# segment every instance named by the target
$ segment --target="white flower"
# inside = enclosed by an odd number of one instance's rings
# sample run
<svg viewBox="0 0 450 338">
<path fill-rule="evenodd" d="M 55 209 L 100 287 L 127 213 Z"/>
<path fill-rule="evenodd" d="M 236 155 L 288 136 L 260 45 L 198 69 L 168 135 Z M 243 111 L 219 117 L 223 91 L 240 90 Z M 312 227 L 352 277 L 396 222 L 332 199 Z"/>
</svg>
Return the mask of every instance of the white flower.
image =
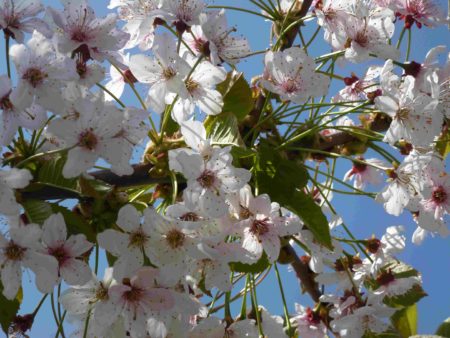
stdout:
<svg viewBox="0 0 450 338">
<path fill-rule="evenodd" d="M 124 327 L 132 337 L 145 337 L 146 333 L 155 338 L 165 338 L 168 333 L 167 329 L 170 325 L 172 320 L 177 320 L 175 313 L 181 313 L 187 316 L 197 314 L 200 309 L 197 302 L 194 301 L 189 297 L 166 287 L 161 281 L 162 277 L 159 270 L 148 267 L 144 267 L 137 272 L 137 274 L 130 279 L 124 279 L 121 284 L 117 284 L 110 287 L 109 292 L 109 296 L 116 307 L 120 309 L 120 315 L 124 321 Z"/>
<path fill-rule="evenodd" d="M 354 181 L 353 186 L 358 189 L 364 189 L 368 183 L 374 185 L 378 185 L 382 183 L 383 178 L 381 168 L 388 166 L 383 161 L 374 158 L 368 159 L 359 158 L 359 159 L 368 163 L 369 164 L 365 164 L 360 162 L 354 162 L 353 166 L 344 176 L 344 182 L 353 179 Z"/>
<path fill-rule="evenodd" d="M 147 50 L 151 48 L 153 44 L 155 25 L 155 19 L 164 17 L 164 12 L 160 10 L 161 4 L 161 0 L 111 0 L 108 8 L 112 9 L 113 8 L 119 7 L 118 13 L 121 20 L 128 21 L 122 29 L 130 35 L 130 38 L 125 47 L 127 49 L 132 48 L 138 45 L 141 50 Z"/>
<path fill-rule="evenodd" d="M 49 7 L 48 10 L 56 26 L 54 38 L 58 48 L 61 53 L 72 53 L 72 55 L 79 54 L 84 62 L 90 59 L 93 59 L 101 62 L 106 59 L 111 62 L 120 61 L 120 56 L 118 51 L 124 47 L 129 37 L 127 33 L 123 32 L 116 28 L 117 15 L 110 14 L 104 18 L 96 18 L 93 8 L 89 7 L 86 0 L 78 1 L 63 1 L 65 9 L 61 12 Z"/>
<path fill-rule="evenodd" d="M 315 73 L 315 67 L 314 60 L 310 57 L 300 48 L 296 47 L 292 47 L 281 52 L 268 52 L 265 57 L 265 70 L 266 74 L 261 84 L 268 90 L 276 94 L 280 95 L 281 99 L 285 101 L 291 101 L 298 104 L 305 102 L 310 97 L 325 96 L 329 83 L 329 79 L 323 75 Z"/>
<path fill-rule="evenodd" d="M 258 330 L 255 324 L 255 320 L 243 320 L 234 322 L 230 326 L 226 327 L 226 323 L 222 323 L 221 320 L 216 317 L 208 317 L 203 319 L 200 323 L 193 328 L 189 334 L 188 338 L 202 338 L 206 337 L 211 338 L 221 338 L 225 337 L 230 338 L 240 338 L 244 337 L 249 338 L 259 338 Z"/>
<path fill-rule="evenodd" d="M 10 300 L 14 299 L 22 283 L 22 266 L 31 269 L 36 275 L 36 285 L 40 292 L 47 293 L 52 292 L 56 282 L 50 277 L 57 274 L 58 261 L 53 257 L 43 253 L 43 248 L 40 242 L 42 231 L 39 225 L 35 224 L 29 224 L 25 226 L 11 226 L 9 232 L 9 240 L 0 234 L 0 270 L 1 280 L 3 287 L 3 295 Z"/>
<path fill-rule="evenodd" d="M 340 17 L 340 21 L 344 28 L 337 33 L 333 35 L 332 43 L 335 50 L 345 50 L 345 58 L 350 61 L 355 62 L 361 62 L 368 59 L 371 53 L 386 59 L 397 59 L 399 54 L 398 50 L 393 46 L 388 44 L 388 40 L 393 36 L 395 27 L 394 22 L 394 12 L 387 8 L 378 7 L 369 1 L 355 1 L 352 5 L 348 7 L 346 15 Z"/>
<path fill-rule="evenodd" d="M 408 204 L 411 198 L 422 190 L 423 182 L 419 174 L 424 173 L 418 170 L 423 170 L 423 166 L 418 168 L 413 156 L 410 155 L 405 158 L 403 163 L 396 168 L 387 170 L 389 178 L 389 183 L 376 197 L 376 201 L 383 203 L 386 211 L 387 212 L 392 215 L 399 216 Z M 427 162 L 427 158 L 423 158 L 420 162 Z"/>
<path fill-rule="evenodd" d="M 436 3 L 432 0 L 395 0 L 393 4 L 397 12 L 400 19 L 405 20 L 405 28 L 411 29 L 414 23 L 416 24 L 419 29 L 424 25 L 431 28 L 435 27 L 441 24 L 443 24 L 447 21 L 442 11 Z"/>
<path fill-rule="evenodd" d="M 280 237 L 295 234 L 300 231 L 300 222 L 290 221 L 286 218 L 279 216 L 279 205 L 276 203 L 271 203 L 268 195 L 264 194 L 256 197 L 249 196 L 248 205 L 241 205 L 244 211 L 240 214 L 247 214 L 245 218 L 237 224 L 242 230 L 242 235 L 243 239 L 242 246 L 251 253 L 255 255 L 256 258 L 260 258 L 263 252 L 265 252 L 270 262 L 276 261 L 279 255 L 281 247 Z"/>
<path fill-rule="evenodd" d="M 20 211 L 20 207 L 16 200 L 15 194 L 13 189 L 17 189 L 24 188 L 29 184 L 33 177 L 29 171 L 25 169 L 13 168 L 9 170 L 0 170 L 0 213 L 5 215 L 12 216 L 18 215 Z"/>
<path fill-rule="evenodd" d="M 108 229 L 97 235 L 97 240 L 99 245 L 110 253 L 118 258 L 114 264 L 114 271 L 113 275 L 115 279 L 120 281 L 125 277 L 131 277 L 144 263 L 144 252 L 148 252 L 150 249 L 149 237 L 151 232 L 147 224 L 141 224 L 141 216 L 135 208 L 131 205 L 127 204 L 119 210 L 118 217 L 116 223 L 124 232 L 120 232 L 113 229 Z"/>
<path fill-rule="evenodd" d="M 315 312 L 310 308 L 306 308 L 301 305 L 296 303 L 295 306 L 296 311 L 296 315 L 290 319 L 292 323 L 296 328 L 300 336 L 306 338 L 322 338 L 326 337 L 327 329 L 324 323 L 323 323 L 319 314 Z"/>
<path fill-rule="evenodd" d="M 192 230 L 198 226 L 197 222 L 183 221 L 173 219 L 160 215 L 153 208 L 147 208 L 144 212 L 145 221 L 144 224 L 149 230 L 149 245 L 146 254 L 154 264 L 167 271 L 167 277 L 172 281 L 177 281 L 186 271 L 191 259 L 198 256 L 197 245 L 198 241 L 195 237 L 196 233 Z"/>
<path fill-rule="evenodd" d="M 167 34 L 163 34 L 155 37 L 153 52 L 156 59 L 152 59 L 142 54 L 134 55 L 130 58 L 130 70 L 139 82 L 146 83 L 151 85 L 146 101 L 155 112 L 160 113 L 164 111 L 166 104 L 171 104 L 173 100 L 173 94 L 178 95 L 181 99 L 185 99 L 189 95 L 183 80 L 189 73 L 190 68 L 186 61 L 181 58 L 177 53 L 175 43 L 171 36 Z"/>
<path fill-rule="evenodd" d="M 362 78 L 358 78 L 353 72 L 351 77 L 344 78 L 344 82 L 346 85 L 345 89 L 340 90 L 338 94 L 333 97 L 332 101 L 335 102 L 356 101 L 361 100 L 366 100 L 368 92 L 373 92 L 379 88 L 374 80 L 380 75 L 381 68 L 377 66 L 370 67 Z"/>
<path fill-rule="evenodd" d="M 20 101 L 16 101 L 16 91 L 13 91 L 11 84 L 11 80 L 6 76 L 0 76 L 0 110 L 2 113 L 0 123 L 0 145 L 8 145 L 13 139 L 19 127 L 23 127 L 28 129 L 35 130 L 41 128 L 47 119 L 45 110 L 37 104 L 33 104 L 28 107 L 23 107 Z"/>
<path fill-rule="evenodd" d="M 36 30 L 49 37 L 50 37 L 52 33 L 48 25 L 41 19 L 34 17 L 43 11 L 44 11 L 44 7 L 39 0 L 4 0 L 0 5 L 0 29 L 4 30 L 5 34 L 8 34 L 19 43 L 23 43 L 24 37 L 24 33 L 31 33 Z"/>
<path fill-rule="evenodd" d="M 196 197 L 193 200 L 197 199 L 201 210 L 207 215 L 213 218 L 218 218 L 224 215 L 228 212 L 228 205 L 225 203 L 228 195 L 239 190 L 249 181 L 251 174 L 247 170 L 233 167 L 231 163 L 232 158 L 229 153 L 230 147 L 222 149 L 221 148 L 215 149 L 208 161 L 198 154 L 190 154 L 186 152 L 179 152 L 176 159 L 181 166 L 181 172 L 187 179 L 187 184 L 186 193 Z"/>
<path fill-rule="evenodd" d="M 82 260 L 81 256 L 90 250 L 94 245 L 87 241 L 84 234 L 73 235 L 67 238 L 67 231 L 65 221 L 61 213 L 50 215 L 44 223 L 42 227 L 42 240 L 47 254 L 54 257 L 58 262 L 58 271 L 52 276 L 47 276 L 58 284 L 62 278 L 66 283 L 72 285 L 82 285 L 89 281 L 91 275 L 91 271 L 88 264 Z"/>
<path fill-rule="evenodd" d="M 41 33 L 34 31 L 31 39 L 25 45 L 21 44 L 12 46 L 10 50 L 10 56 L 16 67 L 18 77 L 19 81 L 17 85 L 15 96 L 15 102 L 20 102 L 22 107 L 29 107 L 33 102 L 33 97 L 36 98 L 34 102 L 48 109 L 58 111 L 63 107 L 63 103 L 60 90 L 64 85 L 66 81 L 76 80 L 77 76 L 75 64 L 73 60 L 63 55 L 57 53 L 51 41 L 44 37 Z"/>
<path fill-rule="evenodd" d="M 67 159 L 63 169 L 63 175 L 68 178 L 77 176 L 93 166 L 100 157 L 108 161 L 112 166 L 112 171 L 120 175 L 126 173 L 130 173 L 130 166 L 128 162 L 130 157 L 129 145 L 124 138 L 120 137 L 121 133 L 124 129 L 124 114 L 111 104 L 105 104 L 102 97 L 99 97 L 94 100 L 89 101 L 85 101 L 86 105 L 77 106 L 85 111 L 75 111 L 76 115 L 72 118 L 66 119 L 62 118 L 53 120 L 48 128 L 48 133 L 53 136 L 63 141 L 66 147 L 70 147 Z"/>
<path fill-rule="evenodd" d="M 381 301 L 381 296 L 370 296 L 367 300 L 366 304 L 356 308 L 352 313 L 337 319 L 334 319 L 330 324 L 332 329 L 338 331 L 342 337 L 351 338 L 361 338 L 366 332 L 381 333 L 385 331 L 389 328 L 389 323 L 381 319 L 391 316 L 395 311 L 395 310 L 384 305 Z"/>
<path fill-rule="evenodd" d="M 188 121 L 184 121 L 180 126 L 180 130 L 183 136 L 185 143 L 191 148 L 181 148 L 177 149 L 169 150 L 169 165 L 170 169 L 178 172 L 182 172 L 182 166 L 177 159 L 178 155 L 182 152 L 190 154 L 194 154 L 195 153 L 200 154 L 205 161 L 209 159 L 213 155 L 214 149 L 218 149 L 218 147 L 211 147 L 211 140 L 206 138 L 206 130 L 202 123 L 198 121 L 190 120 Z"/>
<path fill-rule="evenodd" d="M 433 183 L 432 187 L 428 188 L 428 193 L 426 198 L 421 201 L 424 211 L 433 214 L 434 218 L 437 219 L 443 218 L 444 214 L 450 214 L 450 180 L 447 174 L 444 173 L 442 176 L 437 177 L 433 179 Z"/>
<path fill-rule="evenodd" d="M 61 294 L 59 301 L 64 308 L 69 314 L 78 318 L 83 325 L 83 330 L 86 318 L 90 310 L 89 333 L 93 336 L 103 336 L 104 332 L 113 324 L 115 318 L 120 310 L 111 300 L 109 296 L 109 288 L 116 283 L 112 276 L 113 272 L 113 268 L 107 268 L 102 281 L 99 281 L 96 276 L 92 274 L 88 283 L 80 286 L 75 286 L 68 289 Z"/>
<path fill-rule="evenodd" d="M 178 32 L 182 33 L 187 30 L 190 26 L 194 25 L 199 24 L 199 19 L 200 13 L 202 13 L 206 6 L 202 0 L 163 0 L 161 9 L 165 14 L 165 19 L 172 21 Z"/>
<path fill-rule="evenodd" d="M 375 103 L 378 109 L 387 114 L 393 119 L 387 132 L 383 140 L 393 145 L 402 138 L 416 146 L 428 146 L 440 132 L 443 120 L 441 115 L 436 112 L 437 101 L 426 95 L 421 93 L 414 92 L 415 80 L 412 76 L 407 76 L 402 84 L 394 91 L 387 92 L 382 86 L 384 95 L 375 98 Z"/>
<path fill-rule="evenodd" d="M 190 47 L 193 52 L 197 55 L 202 55 L 209 58 L 212 63 L 216 65 L 226 62 L 230 64 L 234 64 L 238 63 L 240 59 L 246 56 L 251 52 L 247 39 L 231 35 L 234 29 L 228 27 L 224 10 L 216 11 L 212 10 L 200 14 L 200 25 L 196 25 L 191 28 L 192 35 L 188 32 L 184 33 L 183 38 Z"/>
<path fill-rule="evenodd" d="M 181 98 L 176 101 L 172 112 L 172 116 L 176 122 L 180 124 L 190 118 L 194 111 L 196 105 L 199 107 L 201 111 L 208 115 L 216 115 L 222 112 L 223 100 L 222 96 L 215 88 L 216 85 L 222 82 L 226 79 L 227 74 L 224 68 L 215 66 L 207 61 L 201 61 L 196 67 L 190 75 L 185 79 L 185 83 L 188 94 L 187 98 Z M 190 66 L 194 67 L 197 61 L 186 52 L 185 57 Z"/>
<path fill-rule="evenodd" d="M 261 317 L 261 321 L 262 329 L 264 336 L 269 337 L 286 338 L 287 336 L 284 330 L 283 325 L 284 321 L 282 317 L 278 316 L 271 315 L 263 306 L 259 306 L 259 309 Z"/>
</svg>

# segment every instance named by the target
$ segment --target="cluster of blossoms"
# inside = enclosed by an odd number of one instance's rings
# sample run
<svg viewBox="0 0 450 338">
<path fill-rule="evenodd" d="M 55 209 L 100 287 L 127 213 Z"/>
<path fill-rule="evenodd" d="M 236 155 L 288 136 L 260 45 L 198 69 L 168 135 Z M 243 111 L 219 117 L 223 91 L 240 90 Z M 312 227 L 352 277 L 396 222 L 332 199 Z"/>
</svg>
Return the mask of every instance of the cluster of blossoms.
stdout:
<svg viewBox="0 0 450 338">
<path fill-rule="evenodd" d="M 419 245 L 427 234 L 449 235 L 450 181 L 444 164 L 448 150 L 450 54 L 443 65 L 438 58 L 446 53 L 446 46 L 433 47 L 423 62 L 401 62 L 401 51 L 391 43 L 397 22 L 404 22 L 403 31 L 446 23 L 438 8 L 429 0 L 317 0 L 305 10 L 306 1 L 282 0 L 251 13 L 273 20 L 272 49 L 252 54 L 248 41 L 227 24 L 224 9 L 211 9 L 201 0 L 111 0 L 108 7 L 119 12 L 99 19 L 86 0 L 64 0 L 62 10 L 44 7 L 38 0 L 0 0 L 0 27 L 5 35 L 8 73 L 0 76 L 0 141 L 4 151 L 0 173 L 0 213 L 9 219 L 5 233 L 0 235 L 0 289 L 5 302 L 19 298 L 23 270 L 32 270 L 37 290 L 50 295 L 58 288 L 58 301 L 76 326 L 73 337 L 189 337 L 326 337 L 330 334 L 353 338 L 396 332 L 389 319 L 400 308 L 415 304 L 424 294 L 420 273 L 395 258 L 407 245 L 403 226 L 389 226 L 382 238 L 342 239 L 337 234 L 342 227 L 349 231 L 330 203 L 336 183 L 349 187 L 382 203 L 387 213 L 396 216 L 408 210 L 417 226 L 411 241 Z M 289 314 L 277 265 L 290 263 L 314 303 L 310 306 L 295 304 L 296 314 Z M 273 314 L 257 302 L 255 287 L 274 266 L 284 304 L 284 318 Z M 314 59 L 307 50 L 311 42 L 295 45 L 291 32 L 307 22 L 314 17 L 333 53 Z M 264 53 L 264 71 L 250 85 L 235 70 L 241 59 Z M 322 163 L 339 156 L 354 163 L 342 180 L 327 174 L 325 183 L 318 183 Z M 384 66 L 371 65 L 360 78 L 355 72 L 344 78 L 334 74 L 334 64 L 370 62 L 378 58 L 384 60 Z M 245 276 L 241 315 L 233 317 L 230 311 L 231 293 Z M 27 323 L 20 315 L 11 318 L 10 335 L 25 334 L 37 313 Z M 128 107 L 122 102 L 128 87 L 136 96 L 141 108 Z M 333 79 L 343 80 L 344 87 L 324 105 Z M 386 143 L 373 149 L 384 158 L 363 158 L 368 146 L 377 142 Z M 98 272 L 100 250 L 107 254 L 108 267 L 100 279 Z M 139 165 L 130 164 L 145 141 L 147 145 Z M 64 317 L 55 313 L 56 329 L 64 335 Z M 365 193 L 365 188 L 386 183 L 377 194 Z M 302 111 L 311 109 L 310 120 L 298 122 Z M 347 115 L 360 112 L 361 127 Z M 397 148 L 403 157 L 400 162 L 389 152 Z M 244 105 L 241 99 L 252 106 L 241 116 Z M 310 176 L 305 161 L 315 164 Z M 159 132 L 155 128 L 154 118 L 161 121 Z M 252 310 L 247 312 L 247 294 L 251 301 Z M 291 122 L 286 131 L 280 120 Z M 294 182 L 283 183 L 285 173 Z M 223 297 L 223 306 L 213 306 Z M 363 151 L 346 147 L 351 143 Z M 270 144 L 271 154 L 262 152 Z M 334 143 L 345 136 L 349 141 Z"/>
</svg>

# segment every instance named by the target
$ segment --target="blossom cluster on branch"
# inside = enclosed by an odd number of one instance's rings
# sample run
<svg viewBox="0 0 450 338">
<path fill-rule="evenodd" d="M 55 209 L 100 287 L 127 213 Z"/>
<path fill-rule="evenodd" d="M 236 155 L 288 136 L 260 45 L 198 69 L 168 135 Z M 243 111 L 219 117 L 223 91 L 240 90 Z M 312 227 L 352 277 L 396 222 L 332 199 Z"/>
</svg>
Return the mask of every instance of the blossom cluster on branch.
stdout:
<svg viewBox="0 0 450 338">
<path fill-rule="evenodd" d="M 0 26 L 5 38 L 6 74 L 0 75 L 0 140 L 3 152 L 0 173 L 0 212 L 8 222 L 0 236 L 0 306 L 6 309 L 0 320 L 1 327 L 11 338 L 27 334 L 46 299 L 51 302 L 56 336 L 70 336 L 64 318 L 76 325 L 72 337 L 187 337 L 382 337 L 407 337 L 415 335 L 415 304 L 425 295 L 420 272 L 396 258 L 406 244 L 404 225 L 386 226 L 384 236 L 356 239 L 331 202 L 333 195 L 345 194 L 380 202 L 388 214 L 396 216 L 408 211 L 417 227 L 411 242 L 419 245 L 427 235 L 449 235 L 450 181 L 444 162 L 450 150 L 450 53 L 445 61 L 446 46 L 438 46 L 429 51 L 424 60 L 410 61 L 413 29 L 429 29 L 448 22 L 432 0 L 252 0 L 241 7 L 209 5 L 202 0 L 111 0 L 108 8 L 116 12 L 100 19 L 86 0 L 62 0 L 61 8 L 44 7 L 39 0 L 0 0 Z M 243 37 L 228 25 L 225 10 L 238 11 L 272 26 L 267 50 L 251 51 L 251 37 Z M 295 306 L 286 298 L 279 266 L 289 263 L 311 303 Z M 32 314 L 19 314 L 23 271 L 33 271 L 33 285 L 44 295 Z M 284 308 L 267 310 L 257 299 L 258 285 L 273 272 Z M 248 82 L 239 70 L 239 61 L 264 53 L 262 73 Z M 309 46 L 317 44 L 321 34 L 331 53 L 314 57 Z M 356 63 L 365 65 L 365 74 L 336 74 Z M 334 171 L 339 164 L 350 168 L 342 179 Z M 123 101 L 133 95 L 140 107 L 131 107 Z M 241 299 L 241 313 L 233 312 L 231 304 Z M 108 267 L 103 273 L 98 269 L 104 254 Z M 304 30 L 310 25 L 316 31 L 308 38 Z M 400 26 L 401 32 L 394 45 L 394 33 Z"/>
</svg>

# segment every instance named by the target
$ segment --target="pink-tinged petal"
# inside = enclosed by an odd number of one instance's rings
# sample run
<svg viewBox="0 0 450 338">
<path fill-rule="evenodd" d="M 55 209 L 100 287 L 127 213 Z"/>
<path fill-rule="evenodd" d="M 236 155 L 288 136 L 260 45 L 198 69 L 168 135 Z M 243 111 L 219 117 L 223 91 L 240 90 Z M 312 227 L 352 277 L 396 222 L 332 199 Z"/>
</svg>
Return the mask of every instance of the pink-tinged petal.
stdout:
<svg viewBox="0 0 450 338">
<path fill-rule="evenodd" d="M 87 170 L 94 166 L 95 163 L 98 158 L 98 156 L 95 152 L 87 151 L 79 147 L 69 150 L 68 157 L 63 169 L 63 176 L 66 178 L 72 178 L 78 176 Z"/>
<path fill-rule="evenodd" d="M 191 121 L 186 121 L 181 125 L 180 130 L 182 134 L 187 145 L 194 150 L 200 152 L 201 146 L 206 139 L 206 129 L 200 121 L 189 120 Z"/>
<path fill-rule="evenodd" d="M 44 223 L 43 226 L 42 239 L 48 247 L 55 247 L 60 245 L 66 241 L 67 235 L 67 231 L 65 221 L 61 213 L 51 215 Z"/>
<path fill-rule="evenodd" d="M 60 272 L 61 276 L 67 284 L 72 285 L 83 285 L 89 281 L 92 276 L 92 272 L 88 265 L 84 262 L 80 260 L 76 259 L 71 259 L 67 260 L 61 268 L 60 266 Z"/>
<path fill-rule="evenodd" d="M 78 235 L 73 235 L 68 238 L 65 244 L 65 246 L 73 257 L 78 257 L 82 255 L 88 251 L 93 247 L 93 243 L 87 241 L 86 236 L 83 234 L 76 234 Z"/>
<path fill-rule="evenodd" d="M 69 314 L 74 315 L 85 315 L 88 311 L 90 309 L 92 300 L 95 296 L 95 289 L 74 288 L 70 288 L 62 293 L 59 299 L 60 303 Z"/>
<path fill-rule="evenodd" d="M 117 257 L 125 253 L 128 249 L 129 239 L 129 235 L 120 232 L 112 229 L 108 229 L 97 235 L 97 241 L 99 245 L 113 255 Z"/>
<path fill-rule="evenodd" d="M 104 302 L 100 302 L 96 304 L 96 309 L 93 315 L 93 320 L 98 324 L 105 327 L 109 327 L 116 321 L 118 316 L 122 310 L 122 306 L 111 300 L 109 300 Z"/>
<path fill-rule="evenodd" d="M 42 235 L 42 231 L 39 225 L 35 224 L 27 224 L 29 225 L 10 228 L 10 235 L 12 240 L 17 244 L 25 248 L 41 248 L 40 239 Z"/>
<path fill-rule="evenodd" d="M 131 232 L 139 228 L 140 224 L 141 215 L 139 213 L 131 204 L 127 204 L 119 210 L 118 217 L 116 223 L 120 227 L 127 232 Z"/>
<path fill-rule="evenodd" d="M 34 252 L 27 256 L 23 264 L 29 268 L 35 273 L 36 277 L 36 285 L 39 291 L 43 293 L 49 293 L 53 291 L 54 287 L 58 284 L 59 280 L 58 273 L 58 261 L 52 256 L 42 254 L 40 253 Z"/>
<path fill-rule="evenodd" d="M 207 215 L 213 218 L 219 218 L 227 213 L 228 209 L 228 205 L 225 202 L 224 197 L 218 194 L 214 191 L 210 189 L 205 189 L 202 195 L 200 196 L 199 205 L 202 211 Z"/>
<path fill-rule="evenodd" d="M 147 291 L 146 294 L 146 305 L 148 305 L 151 310 L 156 311 L 167 311 L 173 308 L 175 304 L 175 301 L 170 290 L 160 288 L 160 289 L 155 288 Z"/>
<path fill-rule="evenodd" d="M 8 187 L 16 189 L 25 188 L 29 183 L 32 179 L 33 177 L 30 172 L 26 169 L 22 169 L 12 168 L 10 170 L 6 172 L 5 171 L 3 176 L 2 174 L 1 180 L 5 182 Z"/>
<path fill-rule="evenodd" d="M 262 194 L 250 200 L 249 203 L 248 207 L 249 209 L 253 214 L 270 215 L 271 211 L 271 204 L 270 197 L 266 194 Z"/>
<path fill-rule="evenodd" d="M 262 244 L 261 243 L 257 237 L 250 233 L 248 229 L 244 229 L 244 239 L 242 243 L 243 248 L 245 249 L 254 255 L 255 255 L 256 258 L 260 258 L 262 254 L 263 250 Z"/>
<path fill-rule="evenodd" d="M 265 251 L 270 262 L 273 262 L 277 260 L 280 252 L 281 247 L 280 240 L 277 234 L 270 232 L 260 237 L 264 251 Z"/>
<path fill-rule="evenodd" d="M 18 291 L 21 285 L 22 273 L 20 263 L 11 261 L 8 260 L 2 267 L 1 271 L 1 280 L 3 287 L 3 294 L 7 299 L 12 300 L 16 297 Z"/>
<path fill-rule="evenodd" d="M 139 82 L 152 84 L 158 81 L 161 77 L 161 66 L 154 60 L 144 55 L 140 54 L 131 56 L 129 65 L 131 71 L 136 78 Z"/>
<path fill-rule="evenodd" d="M 119 281 L 126 277 L 130 277 L 134 275 L 138 269 L 142 267 L 144 262 L 143 253 L 139 249 L 135 248 L 130 248 L 128 252 L 126 252 L 120 256 L 114 264 L 114 269 L 113 274 L 115 279 Z"/>
<path fill-rule="evenodd" d="M 393 117 L 396 115 L 399 108 L 398 104 L 395 100 L 388 96 L 379 96 L 375 98 L 375 103 L 377 108 L 379 109 L 383 112 Z"/>
</svg>

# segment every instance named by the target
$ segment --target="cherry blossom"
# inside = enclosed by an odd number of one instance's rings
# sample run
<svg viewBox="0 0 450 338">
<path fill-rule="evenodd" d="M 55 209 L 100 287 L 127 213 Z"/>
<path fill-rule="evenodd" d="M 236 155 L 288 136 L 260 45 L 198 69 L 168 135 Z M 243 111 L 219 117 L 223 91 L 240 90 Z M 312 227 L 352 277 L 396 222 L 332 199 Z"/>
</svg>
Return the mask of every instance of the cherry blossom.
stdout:
<svg viewBox="0 0 450 338">
<path fill-rule="evenodd" d="M 224 81 L 227 75 L 225 69 L 217 67 L 206 61 L 201 62 L 195 67 L 195 63 L 198 61 L 186 53 L 186 59 L 189 64 L 195 68 L 190 75 L 185 79 L 185 83 L 188 95 L 185 99 L 181 98 L 176 101 L 173 109 L 172 116 L 179 124 L 191 117 L 196 105 L 200 108 L 200 110 L 208 115 L 216 115 L 222 112 L 223 102 L 222 96 L 215 88 L 216 85 Z"/>
<path fill-rule="evenodd" d="M 60 89 L 64 86 L 64 81 L 69 81 L 77 79 L 76 69 L 74 61 L 64 55 L 57 53 L 51 41 L 37 31 L 34 31 L 32 37 L 26 44 L 15 45 L 10 48 L 10 56 L 16 67 L 19 80 L 15 94 L 15 102 L 19 102 L 24 107 L 29 107 L 33 102 L 33 97 L 36 98 L 34 102 L 50 110 L 58 110 L 63 107 L 63 103 L 61 99 Z"/>
<path fill-rule="evenodd" d="M 329 81 L 324 75 L 319 74 L 314 71 L 314 62 L 301 48 L 293 47 L 280 52 L 268 52 L 265 57 L 266 76 L 262 81 L 262 85 L 268 90 L 279 95 L 282 100 L 294 102 L 300 104 L 309 98 L 324 95 L 328 87 Z"/>
<path fill-rule="evenodd" d="M 367 164 L 359 162 L 354 162 L 352 167 L 344 176 L 344 182 L 353 179 L 354 181 L 353 186 L 358 189 L 364 189 L 367 184 L 378 185 L 382 183 L 383 178 L 381 168 L 387 168 L 387 164 L 378 159 L 366 159 L 360 158 L 361 161 L 365 161 Z"/>
<path fill-rule="evenodd" d="M 17 215 L 19 213 L 20 207 L 16 200 L 14 189 L 18 189 L 25 188 L 29 184 L 33 177 L 29 171 L 25 169 L 13 168 L 9 170 L 0 170 L 0 213 L 11 216 Z"/>
<path fill-rule="evenodd" d="M 78 286 L 73 286 L 62 293 L 59 300 L 61 304 L 68 313 L 73 316 L 80 319 L 83 324 L 83 330 L 86 315 L 90 313 L 89 332 L 93 335 L 104 336 L 104 332 L 108 330 L 111 326 L 120 309 L 112 302 L 109 296 L 109 288 L 116 283 L 112 276 L 113 272 L 113 268 L 106 268 L 103 280 L 99 281 L 95 275 L 90 276 L 91 278 L 86 284 Z"/>
<path fill-rule="evenodd" d="M 202 55 L 210 59 L 213 64 L 218 65 L 224 62 L 231 64 L 235 64 L 250 53 L 250 47 L 247 39 L 241 37 L 237 37 L 230 34 L 236 29 L 229 28 L 226 19 L 224 10 L 218 11 L 211 11 L 200 13 L 200 25 L 195 25 L 191 27 L 192 34 L 184 33 L 183 37 L 193 52 L 197 55 Z"/>
<path fill-rule="evenodd" d="M 89 281 L 91 271 L 87 263 L 83 261 L 81 256 L 86 253 L 92 248 L 93 244 L 87 241 L 85 235 L 81 234 L 68 236 L 65 222 L 61 213 L 51 215 L 45 222 L 42 227 L 42 241 L 47 254 L 54 257 L 58 262 L 58 270 L 56 274 L 47 278 L 55 280 L 55 286 L 62 279 L 67 283 L 71 285 L 82 285 Z"/>
<path fill-rule="evenodd" d="M 48 9 L 50 15 L 54 23 L 59 29 L 54 37 L 58 50 L 62 53 L 80 54 L 83 61 L 91 59 L 102 61 L 106 59 L 114 63 L 121 62 L 118 51 L 124 47 L 129 38 L 128 34 L 116 28 L 117 15 L 110 14 L 104 18 L 97 18 L 93 10 L 88 4 L 86 0 L 79 1 L 64 1 L 64 9 L 62 13 L 50 7 Z"/>
<path fill-rule="evenodd" d="M 10 300 L 14 299 L 21 285 L 22 275 L 22 267 L 31 269 L 36 275 L 36 285 L 39 290 L 44 293 L 52 292 L 54 284 L 51 276 L 57 274 L 58 261 L 53 257 L 43 253 L 43 248 L 40 242 L 42 231 L 39 225 L 35 224 L 29 224 L 25 226 L 16 225 L 9 228 L 9 239 L 0 234 L 0 270 L 1 280 L 3 287 L 3 295 Z"/>
<path fill-rule="evenodd" d="M 45 21 L 36 17 L 40 13 L 44 11 L 44 7 L 39 0 L 5 0 L 0 6 L 0 29 L 4 30 L 5 34 L 9 35 L 19 43 L 23 43 L 24 39 L 24 33 L 32 33 L 36 30 L 49 37 L 53 34 L 46 22 Z"/>
<path fill-rule="evenodd" d="M 139 82 L 146 83 L 151 85 L 147 98 L 147 103 L 156 113 L 163 113 L 166 104 L 171 104 L 173 100 L 172 94 L 176 94 L 182 99 L 187 98 L 189 94 L 183 80 L 189 74 L 190 68 L 189 64 L 178 55 L 174 41 L 166 34 L 155 36 L 155 45 L 153 52 L 156 58 L 152 59 L 142 54 L 138 55 L 133 55 L 130 59 L 130 70 L 136 77 Z"/>
<path fill-rule="evenodd" d="M 320 315 L 312 310 L 310 307 L 306 308 L 301 305 L 296 303 L 295 306 L 296 311 L 296 315 L 290 319 L 295 326 L 298 332 L 302 337 L 309 338 L 322 338 L 327 334 L 327 329 L 325 325 L 321 320 Z"/>
</svg>

